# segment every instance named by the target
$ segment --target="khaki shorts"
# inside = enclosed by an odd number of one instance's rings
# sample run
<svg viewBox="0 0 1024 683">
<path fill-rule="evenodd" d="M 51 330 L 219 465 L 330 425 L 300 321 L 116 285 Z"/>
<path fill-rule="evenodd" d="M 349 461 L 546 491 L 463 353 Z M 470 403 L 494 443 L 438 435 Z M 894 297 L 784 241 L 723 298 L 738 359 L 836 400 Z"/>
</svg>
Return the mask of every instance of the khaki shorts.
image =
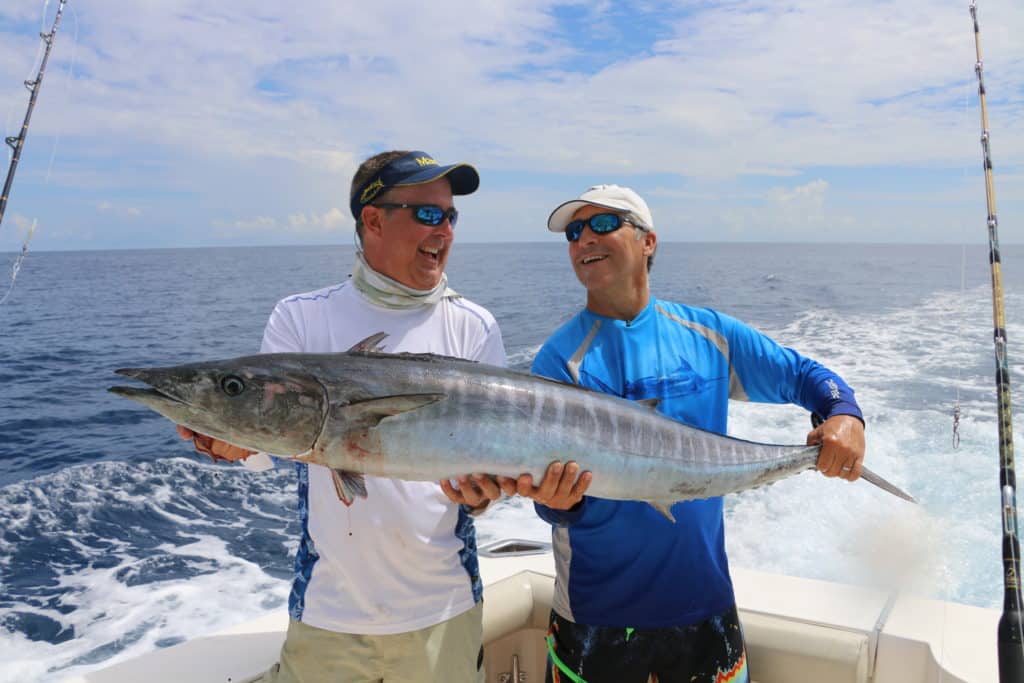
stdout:
<svg viewBox="0 0 1024 683">
<path fill-rule="evenodd" d="M 462 614 L 436 625 L 412 632 L 384 635 L 360 635 L 339 633 L 310 626 L 294 620 L 290 621 L 279 662 L 264 673 L 243 683 L 485 683 L 482 659 L 482 603 L 477 603 L 473 608 Z"/>
</svg>

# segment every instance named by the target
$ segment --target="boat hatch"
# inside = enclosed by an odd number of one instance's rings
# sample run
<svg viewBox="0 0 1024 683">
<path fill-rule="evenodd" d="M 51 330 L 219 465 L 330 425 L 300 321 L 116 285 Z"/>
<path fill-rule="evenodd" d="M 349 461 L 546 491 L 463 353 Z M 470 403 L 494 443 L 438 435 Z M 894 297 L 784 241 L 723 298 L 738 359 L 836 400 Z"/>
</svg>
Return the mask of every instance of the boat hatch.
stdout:
<svg viewBox="0 0 1024 683">
<path fill-rule="evenodd" d="M 501 557 L 543 554 L 551 551 L 551 546 L 549 542 L 518 539 L 502 539 L 479 547 L 478 554 L 485 557 Z"/>
</svg>

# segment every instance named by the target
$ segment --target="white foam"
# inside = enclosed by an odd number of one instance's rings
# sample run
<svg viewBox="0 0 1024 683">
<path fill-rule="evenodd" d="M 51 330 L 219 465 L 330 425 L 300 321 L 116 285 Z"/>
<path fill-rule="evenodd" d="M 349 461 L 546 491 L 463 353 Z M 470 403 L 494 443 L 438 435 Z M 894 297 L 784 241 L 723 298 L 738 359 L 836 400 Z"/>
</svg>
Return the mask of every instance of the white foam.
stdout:
<svg viewBox="0 0 1024 683">
<path fill-rule="evenodd" d="M 0 659 L 6 663 L 0 673 L 0 683 L 61 680 L 67 675 L 114 663 L 172 643 L 214 631 L 285 608 L 290 583 L 271 576 L 253 562 L 234 556 L 223 538 L 202 531 L 217 526 L 242 526 L 237 512 L 212 501 L 209 480 L 200 485 L 196 479 L 212 476 L 226 485 L 215 490 L 221 494 L 248 488 L 255 480 L 245 480 L 249 475 L 182 459 L 137 465 L 111 463 L 71 468 L 2 490 L 3 498 L 29 501 L 0 512 L 5 527 L 34 525 L 36 535 L 61 537 L 86 557 L 106 560 L 104 567 L 82 566 L 80 557 L 66 567 L 51 565 L 57 574 L 57 585 L 46 594 L 60 594 L 59 604 L 75 607 L 65 615 L 56 609 L 21 604 L 0 609 L 0 619 L 19 613 L 39 615 L 74 630 L 74 638 L 58 644 L 30 640 L 20 633 L 5 632 L 0 641 Z M 124 538 L 105 538 L 85 543 L 67 528 L 71 518 L 80 534 L 91 534 L 102 517 L 110 513 L 112 501 L 120 508 L 142 511 L 162 517 L 184 532 L 179 539 L 144 550 L 131 540 L 135 533 L 146 535 L 146 529 L 126 529 Z M 159 578 L 159 565 L 179 558 L 190 577 Z M 206 512 L 212 504 L 231 516 L 223 521 L 212 520 Z M 295 544 L 282 535 L 282 563 Z M 254 498 L 280 499 L 283 493 L 258 493 Z M 281 532 L 290 510 L 281 507 Z M 6 549 L 2 555 L 9 566 L 13 561 Z M 257 504 L 246 496 L 246 508 Z M 126 514 L 126 526 L 135 521 Z M 191 519 L 180 507 L 195 514 Z M 166 508 L 172 502 L 178 511 Z"/>
<path fill-rule="evenodd" d="M 528 368 L 534 358 L 542 346 L 539 344 L 508 353 L 507 362 L 508 367 L 515 368 L 524 366 Z"/>
<path fill-rule="evenodd" d="M 895 589 L 995 608 L 1001 598 L 998 464 L 989 294 L 980 289 L 932 298 L 879 315 L 840 314 L 829 310 L 813 311 L 768 334 L 839 371 L 855 388 L 867 418 L 867 466 L 919 498 L 922 505 L 914 507 L 864 482 L 851 485 L 807 473 L 763 489 L 726 497 L 727 541 L 731 564 L 767 571 Z M 151 463 L 104 463 L 68 469 L 0 489 L 0 581 L 19 560 L 19 535 L 60 539 L 91 563 L 55 567 L 62 604 L 76 607 L 66 615 L 54 606 L 0 606 L 0 621 L 16 612 L 39 614 L 74 629 L 75 638 L 53 645 L 4 629 L 0 638 L 0 683 L 55 680 L 285 608 L 289 585 L 231 550 L 225 526 L 238 535 L 262 524 L 278 574 L 289 568 L 296 544 L 293 477 L 277 472 L 255 474 L 184 459 L 169 459 Z M 795 407 L 732 405 L 729 433 L 746 438 L 786 443 L 801 442 L 810 427 L 806 412 Z M 505 537 L 550 540 L 550 527 L 535 515 L 531 502 L 512 498 L 477 520 L 479 543 Z M 129 578 L 149 569 L 149 562 L 182 562 L 191 575 L 130 585 Z M 90 538 L 111 509 L 126 511 L 125 523 L 139 526 L 113 538 Z M 164 524 L 175 532 L 155 548 L 140 548 L 138 541 L 153 532 L 145 524 Z M 1010 359 L 1024 359 L 1024 325 L 1009 325 Z M 958 390 L 961 398 L 961 449 L 951 448 L 952 408 Z M 526 365 L 540 347 L 530 347 L 510 353 L 510 365 Z M 1007 309 L 1024 309 L 1024 296 L 1007 295 Z M 1010 366 L 1014 384 L 1020 385 L 1024 362 Z"/>
<path fill-rule="evenodd" d="M 868 422 L 866 466 L 919 498 L 921 506 L 908 505 L 864 482 L 848 485 L 808 473 L 766 489 L 730 497 L 726 503 L 729 559 L 736 565 L 793 575 L 901 589 L 920 595 L 994 608 L 1002 601 L 997 441 L 990 299 L 980 289 L 961 296 L 937 295 L 910 309 L 896 309 L 882 316 L 846 316 L 827 311 L 809 313 L 782 329 L 765 332 L 838 370 L 854 386 Z M 803 412 L 793 408 L 738 405 L 731 412 L 730 433 L 752 439 L 794 442 L 810 429 Z M 952 412 L 958 388 L 961 396 L 960 449 L 952 449 Z M 1020 357 L 1022 348 L 1011 339 L 1010 357 Z M 1011 296 L 1007 305 L 1021 306 L 1021 298 Z M 1008 330 L 1018 339 L 1024 330 Z"/>
</svg>

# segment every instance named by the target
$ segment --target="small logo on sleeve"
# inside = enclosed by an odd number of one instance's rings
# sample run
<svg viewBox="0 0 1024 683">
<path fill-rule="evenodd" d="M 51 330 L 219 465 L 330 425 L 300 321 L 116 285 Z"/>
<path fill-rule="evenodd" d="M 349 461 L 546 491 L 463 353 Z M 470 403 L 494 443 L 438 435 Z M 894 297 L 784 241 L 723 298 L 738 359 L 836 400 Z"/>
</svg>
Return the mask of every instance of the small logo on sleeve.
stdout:
<svg viewBox="0 0 1024 683">
<path fill-rule="evenodd" d="M 840 393 L 839 388 L 836 382 L 832 379 L 828 379 L 826 383 L 830 390 L 831 398 L 834 400 L 838 400 L 840 397 Z"/>
</svg>

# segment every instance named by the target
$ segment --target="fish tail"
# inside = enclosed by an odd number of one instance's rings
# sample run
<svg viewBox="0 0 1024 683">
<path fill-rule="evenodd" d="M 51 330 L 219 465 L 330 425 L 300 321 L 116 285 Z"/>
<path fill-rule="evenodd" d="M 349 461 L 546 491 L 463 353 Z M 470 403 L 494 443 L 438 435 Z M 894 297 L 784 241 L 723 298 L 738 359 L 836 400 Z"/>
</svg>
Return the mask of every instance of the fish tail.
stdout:
<svg viewBox="0 0 1024 683">
<path fill-rule="evenodd" d="M 914 497 L 900 489 L 872 471 L 865 467 L 862 471 L 861 477 L 867 481 L 892 494 L 900 498 L 915 504 L 918 502 Z"/>
</svg>

